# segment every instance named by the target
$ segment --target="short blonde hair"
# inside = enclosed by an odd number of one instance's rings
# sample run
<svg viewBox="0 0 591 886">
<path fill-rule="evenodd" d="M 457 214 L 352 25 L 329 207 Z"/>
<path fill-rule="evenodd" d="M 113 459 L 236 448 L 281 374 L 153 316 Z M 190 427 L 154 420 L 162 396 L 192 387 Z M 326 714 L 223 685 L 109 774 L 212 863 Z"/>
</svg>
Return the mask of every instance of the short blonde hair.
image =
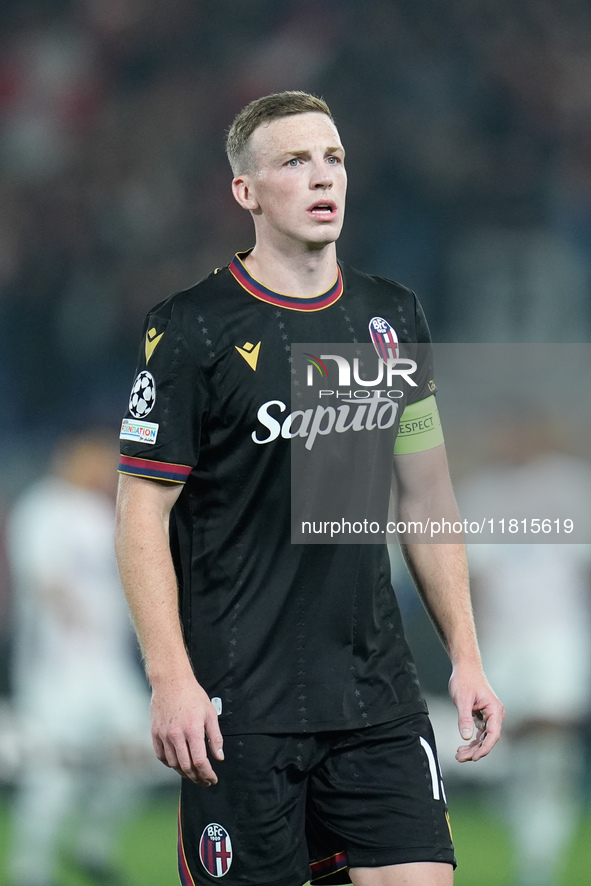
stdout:
<svg viewBox="0 0 591 886">
<path fill-rule="evenodd" d="M 251 102 L 240 111 L 229 128 L 226 139 L 226 151 L 234 176 L 249 171 L 251 158 L 249 149 L 251 135 L 261 124 L 287 116 L 313 112 L 323 113 L 334 123 L 329 107 L 322 99 L 303 91 L 284 91 L 259 98 Z"/>
</svg>

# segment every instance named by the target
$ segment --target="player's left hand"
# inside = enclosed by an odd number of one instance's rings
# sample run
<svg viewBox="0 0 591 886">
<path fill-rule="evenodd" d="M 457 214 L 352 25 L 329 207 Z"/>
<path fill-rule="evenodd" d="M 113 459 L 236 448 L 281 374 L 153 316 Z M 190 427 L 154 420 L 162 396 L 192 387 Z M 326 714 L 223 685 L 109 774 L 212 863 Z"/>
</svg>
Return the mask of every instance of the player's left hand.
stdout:
<svg viewBox="0 0 591 886">
<path fill-rule="evenodd" d="M 464 740 L 472 739 L 469 744 L 459 746 L 456 755 L 457 762 L 477 761 L 489 753 L 500 738 L 502 724 L 505 714 L 503 705 L 490 686 L 480 667 L 455 666 L 449 684 L 450 695 L 458 711 L 458 722 L 460 734 Z"/>
</svg>

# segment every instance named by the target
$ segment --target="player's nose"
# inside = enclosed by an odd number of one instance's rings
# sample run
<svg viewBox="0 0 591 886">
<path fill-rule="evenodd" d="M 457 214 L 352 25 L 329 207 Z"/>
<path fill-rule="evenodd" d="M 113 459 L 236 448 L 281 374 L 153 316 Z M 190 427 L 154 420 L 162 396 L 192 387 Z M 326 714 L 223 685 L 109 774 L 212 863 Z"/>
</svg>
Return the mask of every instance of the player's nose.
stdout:
<svg viewBox="0 0 591 886">
<path fill-rule="evenodd" d="M 332 187 L 333 181 L 332 168 L 323 160 L 312 163 L 311 170 L 310 187 L 313 189 L 326 189 Z"/>
</svg>

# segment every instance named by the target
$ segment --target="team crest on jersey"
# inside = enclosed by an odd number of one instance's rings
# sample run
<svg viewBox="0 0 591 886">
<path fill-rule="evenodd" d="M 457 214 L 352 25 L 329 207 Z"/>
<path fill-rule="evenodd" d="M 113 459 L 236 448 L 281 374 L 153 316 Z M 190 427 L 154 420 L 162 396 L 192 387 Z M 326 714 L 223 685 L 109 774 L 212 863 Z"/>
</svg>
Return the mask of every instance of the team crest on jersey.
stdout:
<svg viewBox="0 0 591 886">
<path fill-rule="evenodd" d="M 129 410 L 132 416 L 137 419 L 141 419 L 150 413 L 155 404 L 156 398 L 156 384 L 154 378 L 150 372 L 144 370 L 138 374 L 134 382 L 131 393 L 129 404 Z"/>
<path fill-rule="evenodd" d="M 369 330 L 372 341 L 379 357 L 386 362 L 391 358 L 398 358 L 399 354 L 398 339 L 395 331 L 388 321 L 380 317 L 373 317 L 369 324 Z"/>
<path fill-rule="evenodd" d="M 216 823 L 210 823 L 205 828 L 201 836 L 199 847 L 199 854 L 202 865 L 209 874 L 216 878 L 220 878 L 227 874 L 232 864 L 233 855 L 231 838 L 227 830 L 222 826 Z"/>
</svg>

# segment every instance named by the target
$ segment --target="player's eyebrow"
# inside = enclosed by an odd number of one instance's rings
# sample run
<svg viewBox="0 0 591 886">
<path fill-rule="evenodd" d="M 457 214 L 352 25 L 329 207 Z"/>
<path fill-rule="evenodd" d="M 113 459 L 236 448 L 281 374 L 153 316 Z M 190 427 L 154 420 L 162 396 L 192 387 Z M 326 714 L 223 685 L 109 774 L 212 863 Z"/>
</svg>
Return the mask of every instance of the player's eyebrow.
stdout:
<svg viewBox="0 0 591 886">
<path fill-rule="evenodd" d="M 287 149 L 280 152 L 280 157 L 295 156 L 295 157 L 308 155 L 310 153 L 309 149 Z M 343 156 L 345 155 L 345 149 L 341 146 L 330 146 L 325 149 L 325 154 L 339 154 Z"/>
</svg>

